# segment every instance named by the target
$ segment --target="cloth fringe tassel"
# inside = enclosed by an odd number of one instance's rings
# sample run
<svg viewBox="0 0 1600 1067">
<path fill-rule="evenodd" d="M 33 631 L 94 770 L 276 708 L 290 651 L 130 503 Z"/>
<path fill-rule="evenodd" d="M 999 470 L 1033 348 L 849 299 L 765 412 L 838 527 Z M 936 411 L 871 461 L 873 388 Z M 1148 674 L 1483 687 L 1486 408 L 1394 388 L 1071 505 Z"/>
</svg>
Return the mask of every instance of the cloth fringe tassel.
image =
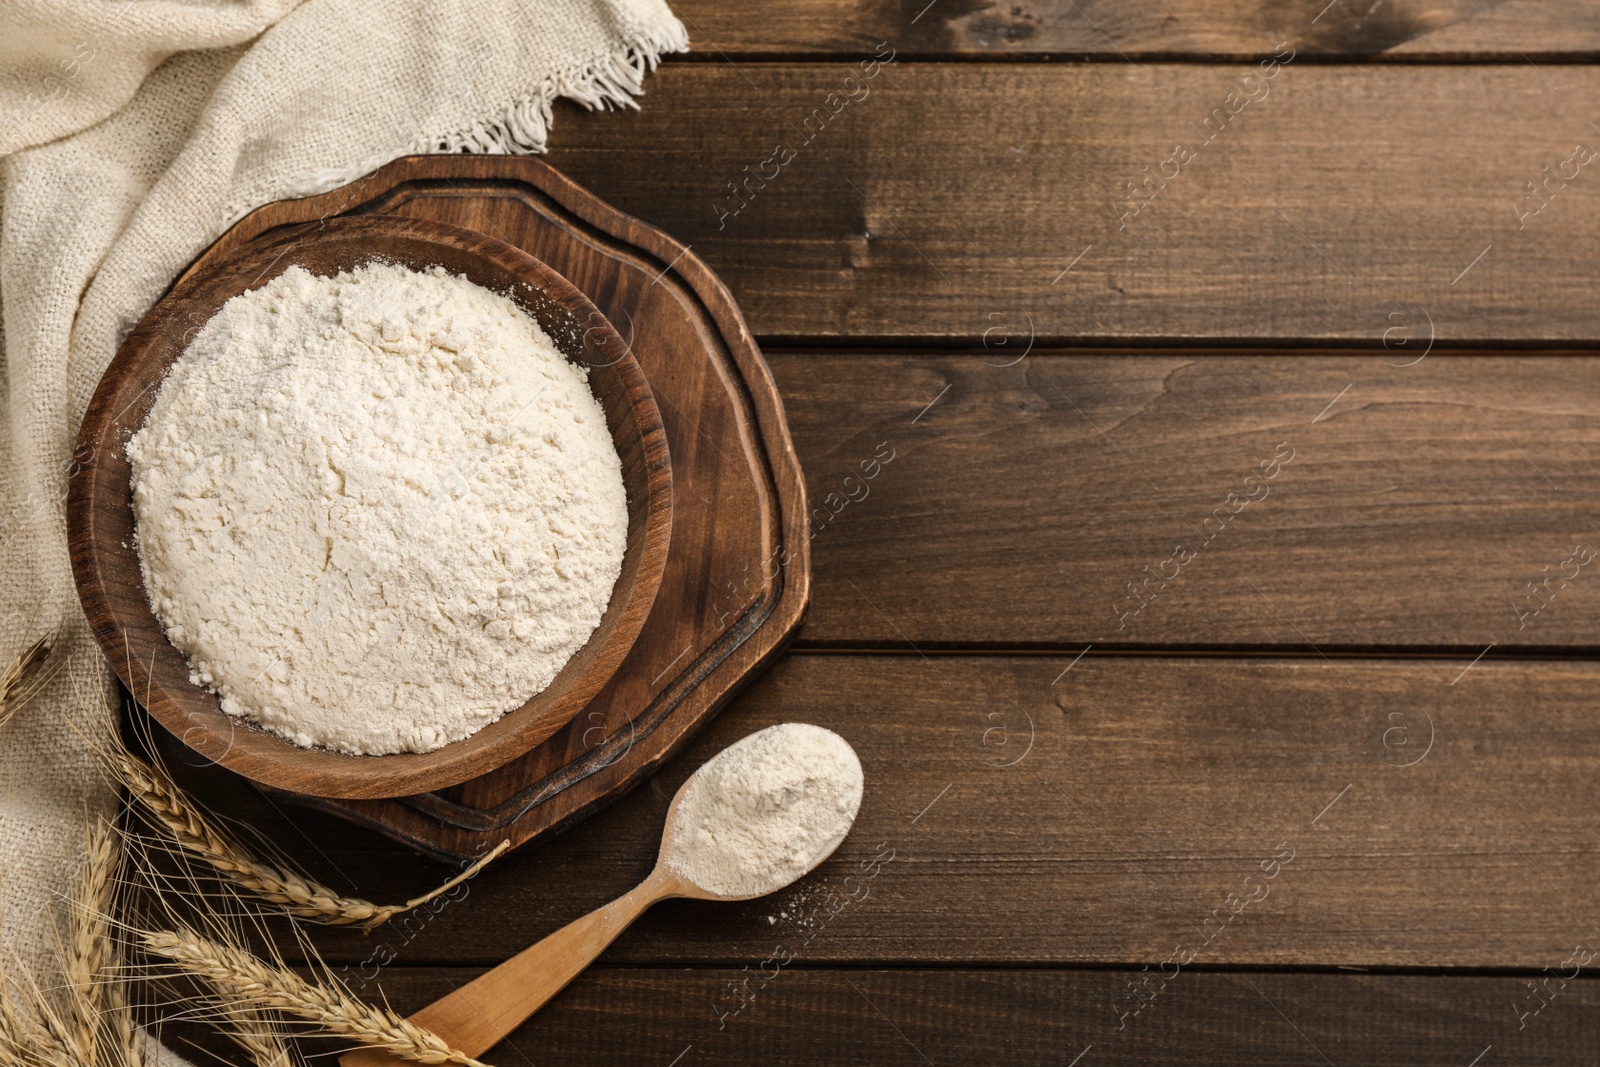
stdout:
<svg viewBox="0 0 1600 1067">
<path fill-rule="evenodd" d="M 643 77 L 655 69 L 664 53 L 688 51 L 688 35 L 682 24 L 670 15 L 654 22 L 628 40 L 624 48 L 580 70 L 557 73 L 543 80 L 533 95 L 511 102 L 496 116 L 489 117 L 465 129 L 437 136 L 422 137 L 380 157 L 369 157 L 347 167 L 321 169 L 290 182 L 277 196 L 297 198 L 323 193 L 347 184 L 402 156 L 423 153 L 458 152 L 478 154 L 540 154 L 546 150 L 548 133 L 553 120 L 553 101 L 565 97 L 593 111 L 637 107 L 635 99 L 642 91 Z M 260 204 L 236 205 L 225 223 L 225 230 Z"/>
</svg>

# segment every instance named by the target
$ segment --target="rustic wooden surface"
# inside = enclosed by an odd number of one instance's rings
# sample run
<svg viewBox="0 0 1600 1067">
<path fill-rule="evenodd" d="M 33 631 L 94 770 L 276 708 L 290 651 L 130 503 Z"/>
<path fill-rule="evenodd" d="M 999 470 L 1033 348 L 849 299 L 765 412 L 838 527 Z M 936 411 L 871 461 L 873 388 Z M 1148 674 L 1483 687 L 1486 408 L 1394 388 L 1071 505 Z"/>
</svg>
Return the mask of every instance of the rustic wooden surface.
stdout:
<svg viewBox="0 0 1600 1067">
<path fill-rule="evenodd" d="M 670 64 L 649 82 L 649 105 L 602 123 L 570 122 L 551 157 L 569 176 L 687 243 L 730 283 L 752 329 L 768 343 L 980 345 L 983 338 L 1035 336 L 1040 342 L 1160 345 L 1237 343 L 1290 348 L 1323 341 L 1376 349 L 1404 329 L 1454 347 L 1472 343 L 1589 345 L 1600 330 L 1600 305 L 1590 299 L 1600 236 L 1600 185 L 1588 164 L 1518 230 L 1525 185 L 1560 167 L 1581 140 L 1600 150 L 1588 103 L 1600 96 L 1600 71 L 1588 66 L 1287 64 L 1207 145 L 1196 129 L 1257 67 L 1245 64 L 894 63 L 861 83 L 857 63 Z M 1195 155 L 1123 229 L 1127 182 L 1143 183 L 1184 142 Z M 759 173 L 781 143 L 795 156 L 739 207 L 726 184 Z M 860 96 L 825 122 L 803 123 L 833 93 Z"/>
<path fill-rule="evenodd" d="M 1169 58 L 1193 60 L 1256 59 L 1288 36 L 1304 42 L 1304 52 L 1325 59 L 1357 59 L 1368 62 L 1448 61 L 1584 61 L 1600 49 L 1600 13 L 1582 0 L 1401 0 L 1382 3 L 1317 0 L 1182 0 L 1159 4 L 1144 0 L 919 0 L 802 0 L 751 19 L 724 0 L 685 0 L 674 7 L 690 28 L 696 50 L 690 62 L 808 57 L 852 57 L 885 40 L 901 43 L 909 55 L 939 59 L 1058 57 L 1126 63 L 1130 59 Z"/>
<path fill-rule="evenodd" d="M 1141 970 L 810 968 L 784 972 L 719 1029 L 713 1005 L 749 977 L 738 968 L 652 969 L 600 967 L 590 971 L 506 1042 L 498 1062 L 588 1064 L 695 1062 L 741 1064 L 867 1063 L 911 1067 L 951 1063 L 1062 1064 L 1100 1064 L 1305 1065 L 1333 1063 L 1341 1067 L 1392 1067 L 1395 1063 L 1463 1067 L 1475 1059 L 1555 1066 L 1592 1061 L 1592 1018 L 1600 1006 L 1600 985 L 1572 982 L 1519 1030 L 1514 1005 L 1535 1003 L 1523 977 L 1240 972 L 1183 974 L 1131 1016 L 1132 988 L 1149 979 Z M 401 1011 L 420 1004 L 472 976 L 467 969 L 418 967 L 399 972 L 387 988 Z"/>
<path fill-rule="evenodd" d="M 646 872 L 667 795 L 716 747 L 770 722 L 801 718 L 838 728 L 861 750 L 869 782 L 859 830 L 813 879 L 770 901 L 727 907 L 676 901 L 651 912 L 493 1057 L 497 1063 L 1114 1063 L 1477 1064 L 1590 1062 L 1596 1042 L 1598 668 L 1599 580 L 1579 549 L 1600 549 L 1594 475 L 1598 181 L 1586 166 L 1517 230 L 1525 183 L 1593 144 L 1595 12 L 1580 3 L 1317 4 L 801 3 L 755 17 L 721 0 L 681 3 L 698 53 L 652 75 L 641 112 L 592 116 L 561 107 L 549 161 L 602 197 L 687 242 L 726 281 L 768 353 L 814 504 L 815 605 L 799 644 L 654 780 L 589 822 L 478 877 L 464 902 L 369 937 L 330 931 L 319 942 L 358 987 L 409 1011 L 619 892 Z M 445 873 L 360 830 L 237 794 L 236 806 L 339 886 L 403 898 Z M 1123 232 L 1112 206 L 1286 37 L 1304 49 Z M 1225 502 L 1282 442 L 1295 456 L 1122 630 L 1112 605 Z M 755 168 L 886 39 L 898 55 L 719 230 L 728 182 Z M 883 443 L 896 456 L 868 483 L 845 481 Z"/>
<path fill-rule="evenodd" d="M 318 939 L 325 954 L 353 967 L 388 946 L 404 962 L 490 963 L 629 889 L 649 874 L 669 798 L 696 765 L 750 730 L 799 718 L 842 732 L 859 750 L 869 785 L 855 831 L 817 877 L 770 899 L 735 905 L 670 902 L 645 915 L 605 956 L 614 964 L 757 964 L 778 944 L 811 936 L 797 964 L 1157 965 L 1181 942 L 1196 948 L 1195 965 L 1528 969 L 1559 963 L 1577 942 L 1600 942 L 1588 889 L 1600 876 L 1591 818 L 1600 770 L 1600 726 L 1585 699 L 1600 685 L 1600 668 L 1586 662 L 1481 662 L 1461 676 L 1469 659 L 1104 656 L 1092 652 L 1073 665 L 1074 656 L 789 654 L 653 781 L 577 829 L 477 878 L 467 904 L 384 932 L 325 931 Z M 332 886 L 382 887 L 409 897 L 439 875 L 399 849 L 349 828 L 318 829 L 316 851 L 261 802 L 239 810 L 315 863 Z M 1261 897 L 1221 928 L 1205 921 L 1230 893 Z M 1294 855 L 1261 890 L 1261 866 L 1283 845 Z M 863 888 L 860 865 L 892 853 Z"/>
<path fill-rule="evenodd" d="M 1546 609 L 1527 589 L 1586 542 L 1600 550 L 1600 474 L 1592 466 L 1600 441 L 1600 361 L 1566 356 L 1432 355 L 1411 367 L 1403 349 L 1365 354 L 1251 355 L 1188 353 L 1126 356 L 1038 349 L 1017 363 L 997 344 L 991 353 L 775 353 L 771 359 L 814 500 L 839 509 L 814 538 L 816 600 L 800 639 L 805 647 L 996 648 L 1285 648 L 1364 651 L 1592 651 L 1600 641 L 1600 596 L 1552 580 Z M 1135 616 L 1126 586 L 1163 567 L 1180 541 L 1194 547 L 1197 557 Z M 887 440 L 896 458 L 846 504 L 842 482 L 854 458 Z M 1285 442 L 1294 458 L 1260 490 L 1244 481 Z M 1213 519 L 1230 494 L 1258 499 Z"/>
</svg>

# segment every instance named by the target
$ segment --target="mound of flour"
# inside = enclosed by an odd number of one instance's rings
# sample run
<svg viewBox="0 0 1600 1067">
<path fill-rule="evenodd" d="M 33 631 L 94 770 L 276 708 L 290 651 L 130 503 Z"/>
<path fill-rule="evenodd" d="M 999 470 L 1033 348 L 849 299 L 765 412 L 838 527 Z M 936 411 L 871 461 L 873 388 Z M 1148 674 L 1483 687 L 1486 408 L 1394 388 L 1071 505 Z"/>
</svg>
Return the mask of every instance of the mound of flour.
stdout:
<svg viewBox="0 0 1600 1067">
<path fill-rule="evenodd" d="M 472 734 L 544 689 L 596 627 L 609 601 L 623 558 L 628 519 L 620 461 L 586 377 L 514 302 L 451 274 L 376 263 L 328 279 L 293 267 L 266 285 L 232 299 L 200 330 L 166 377 L 147 421 L 129 442 L 139 553 L 152 605 L 172 643 L 188 657 L 193 679 L 218 693 L 227 714 L 249 718 L 298 744 L 362 755 L 429 751 Z"/>
<path fill-rule="evenodd" d="M 725 749 L 694 774 L 675 810 L 670 865 L 695 884 L 723 896 L 752 896 L 775 892 L 804 875 L 830 854 L 851 829 L 863 795 L 863 771 L 852 746 L 834 732 L 805 723 L 785 723 L 755 732 Z"/>
</svg>

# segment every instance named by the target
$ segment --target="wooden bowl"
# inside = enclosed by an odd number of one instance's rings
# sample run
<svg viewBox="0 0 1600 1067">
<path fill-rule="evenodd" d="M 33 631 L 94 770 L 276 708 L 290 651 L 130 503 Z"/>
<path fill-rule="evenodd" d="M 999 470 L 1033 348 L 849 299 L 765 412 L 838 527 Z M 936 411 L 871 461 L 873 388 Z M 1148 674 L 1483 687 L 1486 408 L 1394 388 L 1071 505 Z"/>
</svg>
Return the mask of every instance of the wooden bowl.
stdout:
<svg viewBox="0 0 1600 1067">
<path fill-rule="evenodd" d="M 259 782 L 312 797 L 371 798 L 417 794 L 468 781 L 529 751 L 575 717 L 618 669 L 649 614 L 664 568 L 671 529 L 672 479 L 666 436 L 652 392 L 629 347 L 592 303 L 561 275 L 519 249 L 479 233 L 428 220 L 393 216 L 361 216 L 273 229 L 215 262 L 203 262 L 178 281 L 124 342 L 97 388 L 81 427 L 68 500 L 69 549 L 80 600 L 100 645 L 125 686 L 164 727 L 205 758 Z M 590 384 L 605 413 L 621 462 L 630 516 L 621 574 L 599 626 L 542 693 L 471 736 L 428 753 L 360 756 L 299 747 L 251 723 L 223 713 L 218 696 L 190 681 L 187 660 L 168 640 L 148 601 L 135 545 L 130 466 L 124 448 L 153 405 L 161 380 L 194 335 L 229 298 L 267 283 L 294 264 L 325 277 L 377 259 L 420 269 L 436 265 L 513 299 L 536 319 L 570 361 L 590 367 Z"/>
</svg>

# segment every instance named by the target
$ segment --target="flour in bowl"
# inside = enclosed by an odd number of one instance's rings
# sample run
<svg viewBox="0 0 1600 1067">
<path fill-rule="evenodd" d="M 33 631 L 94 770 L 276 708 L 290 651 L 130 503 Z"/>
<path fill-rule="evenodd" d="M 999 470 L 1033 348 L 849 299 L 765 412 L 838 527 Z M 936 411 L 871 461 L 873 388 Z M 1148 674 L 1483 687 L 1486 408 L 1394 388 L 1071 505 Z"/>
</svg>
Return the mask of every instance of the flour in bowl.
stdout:
<svg viewBox="0 0 1600 1067">
<path fill-rule="evenodd" d="M 193 679 L 219 693 L 224 712 L 250 719 L 298 744 L 363 755 L 430 751 L 474 733 L 543 690 L 597 627 L 621 570 L 628 520 L 620 460 L 584 369 L 569 363 L 532 318 L 511 300 L 437 268 L 426 273 L 374 262 L 336 277 L 317 277 L 298 267 L 228 302 L 195 336 L 164 381 L 148 419 L 129 442 L 139 553 L 151 603 L 171 642 L 188 657 Z"/>
<path fill-rule="evenodd" d="M 855 752 L 843 738 L 824 728 L 802 723 L 785 723 L 761 730 L 731 745 L 701 767 L 685 786 L 673 820 L 670 866 L 693 883 L 721 896 L 744 897 L 775 892 L 807 873 L 829 855 L 849 832 L 859 808 L 863 791 L 863 771 Z"/>
</svg>

